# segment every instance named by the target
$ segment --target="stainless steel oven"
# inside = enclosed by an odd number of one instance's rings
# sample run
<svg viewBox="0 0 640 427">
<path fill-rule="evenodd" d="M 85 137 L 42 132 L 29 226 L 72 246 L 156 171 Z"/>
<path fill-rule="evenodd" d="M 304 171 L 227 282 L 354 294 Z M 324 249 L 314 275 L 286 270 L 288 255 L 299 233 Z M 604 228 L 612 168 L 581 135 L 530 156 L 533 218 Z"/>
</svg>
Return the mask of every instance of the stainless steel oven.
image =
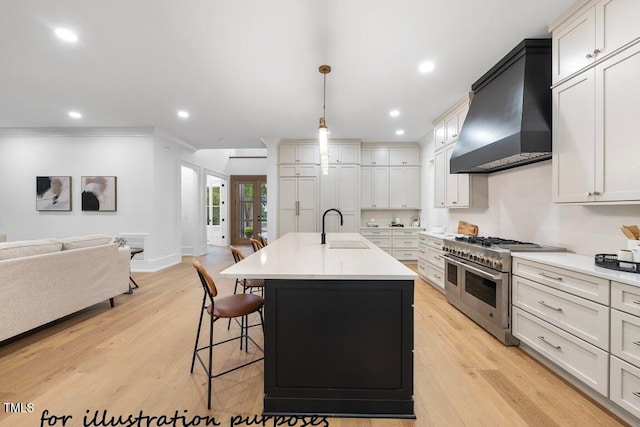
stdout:
<svg viewBox="0 0 640 427">
<path fill-rule="evenodd" d="M 443 245 L 445 256 L 445 292 L 449 302 L 506 345 L 516 345 L 520 342 L 511 335 L 511 291 L 510 280 L 512 251 L 563 251 L 563 248 L 557 248 L 530 243 L 491 237 L 457 237 L 453 239 L 445 239 Z"/>
<path fill-rule="evenodd" d="M 518 345 L 518 340 L 512 337 L 510 331 L 510 316 L 509 273 L 495 270 L 449 255 L 445 255 L 446 272 L 445 277 L 445 289 L 448 301 L 505 344 L 510 345 Z"/>
</svg>

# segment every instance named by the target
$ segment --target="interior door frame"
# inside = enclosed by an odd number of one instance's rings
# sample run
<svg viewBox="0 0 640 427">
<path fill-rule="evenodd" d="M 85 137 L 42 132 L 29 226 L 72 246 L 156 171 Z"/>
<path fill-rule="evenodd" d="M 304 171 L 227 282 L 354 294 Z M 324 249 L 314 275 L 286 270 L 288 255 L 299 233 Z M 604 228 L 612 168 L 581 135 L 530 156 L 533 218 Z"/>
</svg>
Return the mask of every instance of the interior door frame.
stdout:
<svg viewBox="0 0 640 427">
<path fill-rule="evenodd" d="M 254 184 L 254 188 L 253 209 L 254 215 L 260 212 L 260 205 L 261 201 L 259 195 L 260 193 L 255 191 L 255 188 L 260 188 L 261 183 L 267 184 L 267 175 L 231 175 L 228 193 L 230 200 L 230 208 L 231 212 L 230 216 L 229 233 L 229 240 L 231 245 L 250 245 L 249 238 L 240 238 L 234 233 L 237 229 L 239 220 L 239 210 L 237 192 L 238 185 L 242 183 L 250 183 Z M 262 231 L 266 232 L 268 230 L 257 230 L 254 225 L 253 234 L 253 239 Z M 253 218 L 254 224 L 259 220 L 257 216 Z"/>
</svg>

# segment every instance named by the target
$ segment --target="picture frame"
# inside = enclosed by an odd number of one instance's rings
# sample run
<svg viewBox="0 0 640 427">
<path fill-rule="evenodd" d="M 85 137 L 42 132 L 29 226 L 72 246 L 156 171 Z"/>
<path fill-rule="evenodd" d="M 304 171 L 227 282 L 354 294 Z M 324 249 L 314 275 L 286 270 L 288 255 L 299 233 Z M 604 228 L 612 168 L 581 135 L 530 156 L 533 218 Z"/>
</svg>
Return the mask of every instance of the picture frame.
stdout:
<svg viewBox="0 0 640 427">
<path fill-rule="evenodd" d="M 82 211 L 114 212 L 117 211 L 117 176 L 81 176 L 81 197 Z"/>
<path fill-rule="evenodd" d="M 72 194 L 71 190 L 72 184 L 72 180 L 71 176 L 36 176 L 36 211 L 72 211 Z"/>
</svg>

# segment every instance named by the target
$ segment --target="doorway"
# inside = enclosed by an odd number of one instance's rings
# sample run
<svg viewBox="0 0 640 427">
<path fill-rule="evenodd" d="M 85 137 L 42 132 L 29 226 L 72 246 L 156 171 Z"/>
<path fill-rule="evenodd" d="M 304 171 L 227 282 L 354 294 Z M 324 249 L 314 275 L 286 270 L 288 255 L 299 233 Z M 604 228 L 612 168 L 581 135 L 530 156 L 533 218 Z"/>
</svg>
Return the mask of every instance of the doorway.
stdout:
<svg viewBox="0 0 640 427">
<path fill-rule="evenodd" d="M 205 191 L 206 225 L 207 244 L 215 246 L 227 246 L 226 216 L 227 212 L 226 207 L 227 193 L 227 180 L 207 173 L 207 183 Z"/>
<path fill-rule="evenodd" d="M 230 233 L 232 245 L 250 245 L 249 238 L 255 238 L 260 234 L 266 237 L 268 217 L 267 216 L 267 187 L 266 176 L 262 175 L 253 175 L 251 176 L 231 176 L 231 231 Z"/>
</svg>

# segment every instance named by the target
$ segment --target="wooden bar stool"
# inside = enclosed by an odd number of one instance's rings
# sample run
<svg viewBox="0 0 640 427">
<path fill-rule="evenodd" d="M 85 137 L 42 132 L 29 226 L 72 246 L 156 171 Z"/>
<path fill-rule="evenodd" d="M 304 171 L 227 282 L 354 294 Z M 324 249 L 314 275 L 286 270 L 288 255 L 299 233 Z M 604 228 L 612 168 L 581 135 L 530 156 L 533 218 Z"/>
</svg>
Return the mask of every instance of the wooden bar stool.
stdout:
<svg viewBox="0 0 640 427">
<path fill-rule="evenodd" d="M 194 259 L 193 265 L 197 272 L 204 290 L 201 309 L 190 372 L 193 373 L 196 356 L 208 376 L 207 407 L 211 410 L 211 393 L 212 379 L 265 359 L 262 357 L 215 374 L 212 373 L 213 357 L 213 347 L 238 339 L 240 340 L 240 348 L 248 352 L 248 344 L 249 340 L 262 351 L 265 352 L 248 334 L 249 329 L 248 316 L 253 313 L 259 313 L 261 326 L 264 332 L 262 309 L 265 302 L 261 296 L 251 293 L 236 294 L 216 299 L 217 291 L 215 283 L 210 275 L 200 262 Z M 213 337 L 214 323 L 220 318 L 235 319 L 240 318 L 241 332 L 239 336 L 214 343 Z M 198 347 L 203 318 L 205 310 L 209 315 L 210 321 L 209 344 L 203 347 Z M 208 349 L 208 358 L 206 364 L 198 352 Z"/>
<path fill-rule="evenodd" d="M 249 239 L 252 245 L 254 253 L 257 252 L 264 247 L 264 246 L 261 241 L 251 238 Z"/>
</svg>

